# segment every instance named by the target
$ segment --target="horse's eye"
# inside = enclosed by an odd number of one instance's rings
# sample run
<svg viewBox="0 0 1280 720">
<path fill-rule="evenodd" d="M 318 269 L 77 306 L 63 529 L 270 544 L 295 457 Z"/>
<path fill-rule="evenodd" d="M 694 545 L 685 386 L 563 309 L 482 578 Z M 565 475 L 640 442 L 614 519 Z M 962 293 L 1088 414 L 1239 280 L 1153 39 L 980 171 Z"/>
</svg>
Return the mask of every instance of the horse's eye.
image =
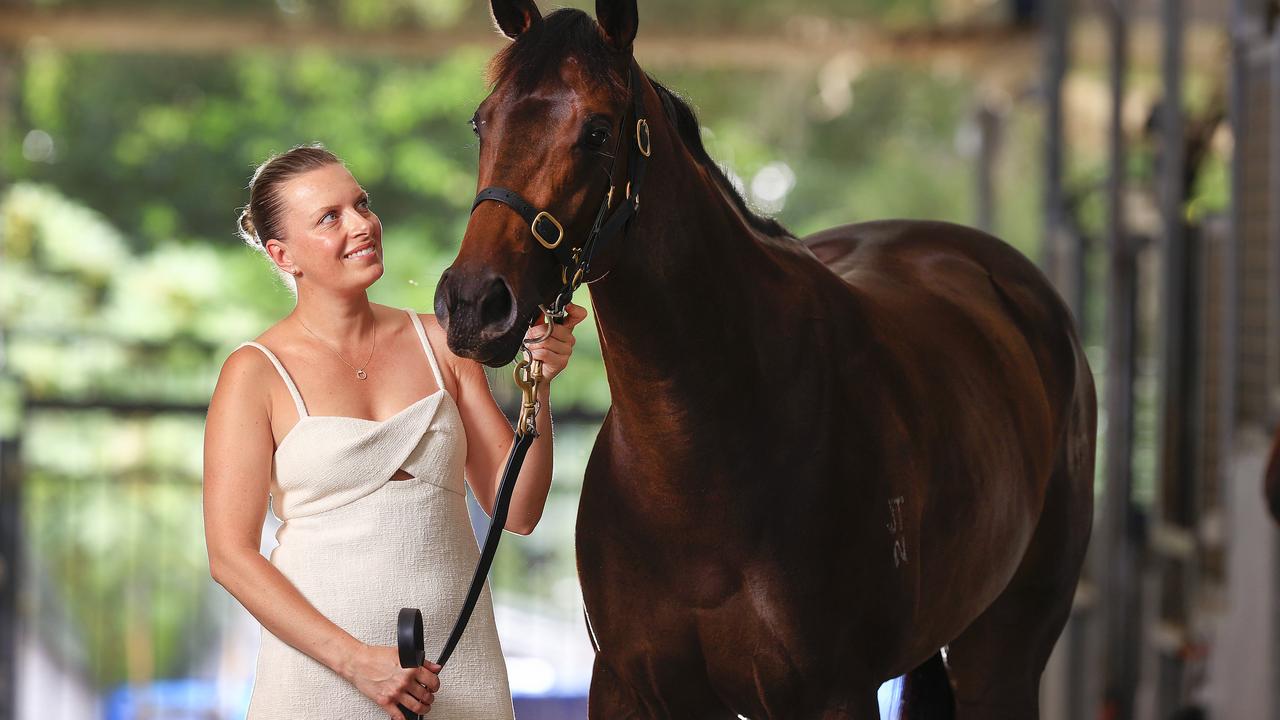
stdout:
<svg viewBox="0 0 1280 720">
<path fill-rule="evenodd" d="M 473 133 L 479 136 L 479 126 L 477 116 L 473 116 L 469 121 Z"/>
<path fill-rule="evenodd" d="M 609 140 L 610 129 L 603 127 L 596 127 L 591 130 L 588 136 L 588 141 L 591 146 L 595 148 L 602 147 Z"/>
</svg>

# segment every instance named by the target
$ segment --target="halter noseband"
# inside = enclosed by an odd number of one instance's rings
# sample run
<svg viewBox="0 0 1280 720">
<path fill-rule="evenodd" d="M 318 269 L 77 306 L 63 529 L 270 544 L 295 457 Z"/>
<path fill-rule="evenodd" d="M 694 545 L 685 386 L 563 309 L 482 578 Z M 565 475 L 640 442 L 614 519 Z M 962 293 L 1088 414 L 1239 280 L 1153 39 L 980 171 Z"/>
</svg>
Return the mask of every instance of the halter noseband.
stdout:
<svg viewBox="0 0 1280 720">
<path fill-rule="evenodd" d="M 550 309 L 543 308 L 550 317 L 562 316 L 576 289 L 586 280 L 592 259 L 600 248 L 622 233 L 638 211 L 640 190 L 644 181 L 646 159 L 651 155 L 651 139 L 641 93 L 641 78 L 637 67 L 633 63 L 629 77 L 632 111 L 635 117 L 635 136 L 629 159 L 625 201 L 606 219 L 613 202 L 615 188 L 612 183 L 618 160 L 616 151 L 609 173 L 610 186 L 586 241 L 579 247 L 571 248 L 566 245 L 564 227 L 550 212 L 538 209 L 513 190 L 493 185 L 479 192 L 473 204 L 472 213 L 485 200 L 493 200 L 511 207 L 526 221 L 535 240 L 555 255 L 561 266 L 563 287 L 559 290 Z M 626 121 L 625 115 L 621 125 L 625 135 Z"/>
</svg>

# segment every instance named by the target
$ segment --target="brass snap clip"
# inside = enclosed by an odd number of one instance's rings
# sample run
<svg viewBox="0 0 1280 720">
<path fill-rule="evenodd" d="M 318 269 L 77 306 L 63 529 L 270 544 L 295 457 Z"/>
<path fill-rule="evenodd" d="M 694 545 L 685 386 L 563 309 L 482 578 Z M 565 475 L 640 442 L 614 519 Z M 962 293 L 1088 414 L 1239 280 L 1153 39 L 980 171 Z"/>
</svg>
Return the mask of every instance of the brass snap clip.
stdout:
<svg viewBox="0 0 1280 720">
<path fill-rule="evenodd" d="M 524 357 L 516 364 L 514 372 L 514 380 L 522 393 L 521 407 L 517 423 L 516 430 L 519 434 L 537 436 L 536 427 L 536 416 L 538 409 L 538 404 L 536 398 L 537 385 L 542 378 L 542 361 L 534 360 L 526 347 L 524 351 Z"/>
</svg>

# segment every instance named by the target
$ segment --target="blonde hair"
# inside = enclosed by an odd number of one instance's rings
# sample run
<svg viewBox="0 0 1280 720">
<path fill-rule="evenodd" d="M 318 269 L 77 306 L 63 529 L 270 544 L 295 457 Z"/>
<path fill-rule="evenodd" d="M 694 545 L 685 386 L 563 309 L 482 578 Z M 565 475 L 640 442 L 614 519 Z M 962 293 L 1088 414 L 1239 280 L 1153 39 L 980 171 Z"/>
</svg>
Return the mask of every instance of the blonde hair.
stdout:
<svg viewBox="0 0 1280 720">
<path fill-rule="evenodd" d="M 265 254 L 265 239 L 283 239 L 280 216 L 284 203 L 280 189 L 285 182 L 303 173 L 333 164 L 345 165 L 338 157 L 318 143 L 298 146 L 270 157 L 256 168 L 248 186 L 250 198 L 248 205 L 242 208 L 239 218 L 239 235 L 249 245 Z M 296 281 L 291 275 L 273 264 L 280 278 L 291 291 L 296 295 Z"/>
</svg>

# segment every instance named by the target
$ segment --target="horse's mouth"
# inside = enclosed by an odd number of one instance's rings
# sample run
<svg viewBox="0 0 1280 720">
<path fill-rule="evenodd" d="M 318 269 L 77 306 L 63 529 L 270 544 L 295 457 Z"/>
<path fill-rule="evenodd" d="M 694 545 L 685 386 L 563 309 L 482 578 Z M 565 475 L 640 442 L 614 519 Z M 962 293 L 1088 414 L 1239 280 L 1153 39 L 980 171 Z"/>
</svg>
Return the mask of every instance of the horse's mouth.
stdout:
<svg viewBox="0 0 1280 720">
<path fill-rule="evenodd" d="M 491 368 L 501 368 L 511 363 L 520 350 L 527 325 L 517 325 L 513 329 L 496 337 L 476 340 L 469 338 L 456 338 L 452 333 L 448 333 L 448 346 L 455 355 L 469 359 Z"/>
</svg>

